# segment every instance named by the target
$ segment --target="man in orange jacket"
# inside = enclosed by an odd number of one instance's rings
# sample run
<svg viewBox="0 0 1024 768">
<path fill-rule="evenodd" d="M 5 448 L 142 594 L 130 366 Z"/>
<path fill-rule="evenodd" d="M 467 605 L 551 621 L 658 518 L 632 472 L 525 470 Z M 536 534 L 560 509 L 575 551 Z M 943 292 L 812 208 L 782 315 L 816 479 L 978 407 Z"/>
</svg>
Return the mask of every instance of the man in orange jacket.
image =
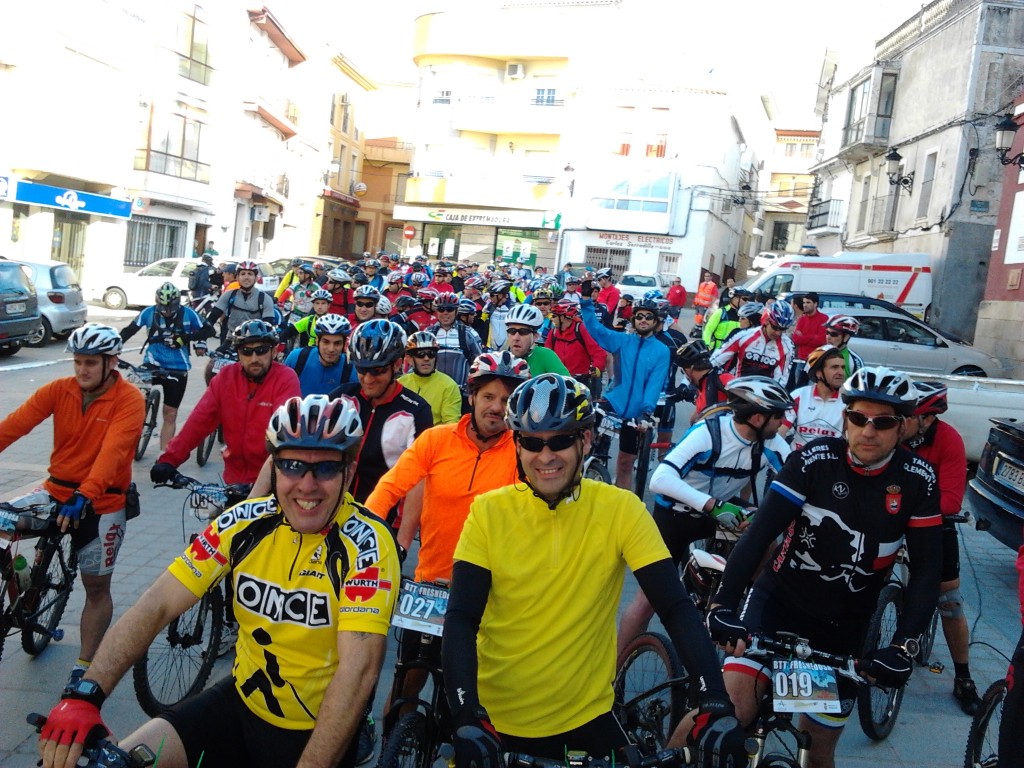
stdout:
<svg viewBox="0 0 1024 768">
<path fill-rule="evenodd" d="M 126 498 L 131 483 L 134 451 L 142 430 L 145 408 L 144 399 L 138 388 L 124 380 L 116 371 L 122 343 L 119 333 L 109 326 L 89 323 L 70 334 L 66 349 L 74 355 L 74 376 L 58 379 L 39 388 L 25 403 L 0 422 L 0 453 L 52 415 L 53 419 L 53 441 L 48 478 L 42 486 L 60 504 L 57 521 L 63 532 L 70 528 L 71 543 L 77 553 L 85 597 L 80 626 L 81 640 L 80 655 L 72 670 L 70 683 L 83 676 L 111 620 L 113 605 L 110 587 L 113 571 L 126 528 Z"/>
<path fill-rule="evenodd" d="M 694 329 L 691 333 L 691 337 L 700 339 L 700 332 L 702 331 L 705 318 L 719 297 L 719 289 L 710 271 L 705 271 L 703 275 L 703 281 L 699 284 L 694 301 L 696 312 Z"/>
</svg>

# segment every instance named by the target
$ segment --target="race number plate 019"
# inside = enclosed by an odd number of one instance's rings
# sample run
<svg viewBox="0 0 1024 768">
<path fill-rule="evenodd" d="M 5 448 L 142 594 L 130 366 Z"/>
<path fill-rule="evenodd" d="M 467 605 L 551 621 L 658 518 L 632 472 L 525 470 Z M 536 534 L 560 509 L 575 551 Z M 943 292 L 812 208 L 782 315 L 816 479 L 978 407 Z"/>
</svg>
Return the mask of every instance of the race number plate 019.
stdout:
<svg viewBox="0 0 1024 768">
<path fill-rule="evenodd" d="M 781 660 L 776 658 L 773 665 L 773 703 L 775 712 L 813 712 L 836 713 L 841 712 L 835 668 L 794 659 Z"/>
<path fill-rule="evenodd" d="M 448 589 L 434 584 L 416 582 L 409 579 L 403 579 L 396 608 L 391 623 L 396 626 L 438 636 L 442 636 L 444 616 L 448 602 Z"/>
</svg>

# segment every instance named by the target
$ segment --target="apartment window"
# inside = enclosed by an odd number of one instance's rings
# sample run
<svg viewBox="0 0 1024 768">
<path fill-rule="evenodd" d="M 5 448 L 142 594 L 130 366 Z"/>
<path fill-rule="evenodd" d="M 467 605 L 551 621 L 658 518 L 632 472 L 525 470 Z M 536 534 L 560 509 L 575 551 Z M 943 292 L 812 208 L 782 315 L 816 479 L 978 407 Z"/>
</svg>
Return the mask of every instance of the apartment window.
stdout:
<svg viewBox="0 0 1024 768">
<path fill-rule="evenodd" d="M 808 143 L 800 145 L 800 157 L 805 159 L 812 158 L 815 147 L 811 144 Z"/>
<path fill-rule="evenodd" d="M 644 176 L 623 180 L 613 187 L 614 196 L 593 199 L 593 205 L 611 210 L 658 213 L 667 213 L 670 196 L 670 176 L 666 174 L 657 176 Z"/>
<path fill-rule="evenodd" d="M 922 176 L 916 186 L 916 190 L 918 197 L 918 205 L 916 214 L 917 218 L 926 218 L 928 214 L 928 210 L 934 182 L 935 172 L 937 164 L 937 153 L 929 153 L 925 160 L 925 164 Z"/>
<path fill-rule="evenodd" d="M 540 88 L 535 90 L 535 96 L 533 101 L 533 105 L 550 106 L 556 105 L 556 91 L 552 88 Z"/>
<path fill-rule="evenodd" d="M 773 227 L 771 243 L 771 250 L 776 251 L 786 251 L 792 239 L 792 236 L 796 234 L 796 223 L 774 222 Z"/>
<path fill-rule="evenodd" d="M 881 78 L 875 127 L 875 138 L 886 139 L 889 135 L 894 106 L 897 78 L 896 73 L 884 73 Z"/>
<path fill-rule="evenodd" d="M 864 135 L 864 126 L 867 113 L 868 93 L 870 84 L 869 80 L 865 80 L 851 88 L 848 102 L 843 141 L 844 146 L 860 142 Z"/>
<path fill-rule="evenodd" d="M 785 157 L 792 157 L 796 156 L 797 148 L 797 144 L 791 142 L 785 144 L 785 149 L 784 153 Z"/>
<path fill-rule="evenodd" d="M 624 156 L 629 156 L 631 147 L 632 133 L 628 132 L 624 132 L 619 135 L 618 144 L 613 149 L 613 154 Z"/>
<path fill-rule="evenodd" d="M 865 177 L 862 182 L 857 221 L 857 232 L 863 232 L 866 227 L 868 210 L 870 206 L 870 193 L 871 177 Z"/>
<path fill-rule="evenodd" d="M 199 11 L 198 7 L 194 7 L 191 12 L 184 14 L 179 24 L 177 38 L 177 52 L 179 59 L 179 75 L 205 85 L 209 84 L 210 76 L 212 70 L 209 64 L 208 35 L 207 25 L 198 17 Z"/>
<path fill-rule="evenodd" d="M 161 259 L 184 256 L 187 230 L 187 222 L 133 215 L 127 224 L 127 235 L 123 266 L 144 266 Z M 157 274 L 158 277 L 167 275 Z"/>
<path fill-rule="evenodd" d="M 169 114 L 154 113 L 150 124 L 147 146 L 137 150 L 134 165 L 135 170 L 145 170 L 209 184 L 209 164 L 202 161 L 201 141 L 204 124 L 199 118 L 203 113 L 179 103 L 179 110 Z"/>
<path fill-rule="evenodd" d="M 647 144 L 646 155 L 649 158 L 663 158 L 666 156 L 667 140 L 667 134 L 658 134 L 653 137 L 653 143 Z"/>
</svg>

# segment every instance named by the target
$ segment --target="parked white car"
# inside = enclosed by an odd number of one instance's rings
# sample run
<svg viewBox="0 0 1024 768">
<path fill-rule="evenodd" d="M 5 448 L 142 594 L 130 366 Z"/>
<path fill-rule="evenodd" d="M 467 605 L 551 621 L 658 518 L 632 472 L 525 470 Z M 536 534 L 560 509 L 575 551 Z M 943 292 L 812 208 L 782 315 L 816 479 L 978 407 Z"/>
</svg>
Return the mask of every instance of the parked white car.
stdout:
<svg viewBox="0 0 1024 768">
<path fill-rule="evenodd" d="M 667 295 L 669 283 L 665 276 L 658 274 L 651 275 L 627 272 L 623 274 L 616 286 L 621 295 L 628 294 L 633 296 L 634 300 L 638 300 L 648 291 L 656 289 Z"/>
<path fill-rule="evenodd" d="M 156 289 L 167 280 L 171 282 L 184 292 L 188 289 L 189 278 L 195 269 L 202 264 L 201 260 L 189 258 L 170 258 L 160 260 L 146 266 L 135 272 L 127 272 L 118 276 L 94 296 L 110 309 L 123 309 L 129 306 L 148 306 L 153 304 Z M 261 272 L 258 287 L 271 293 L 279 283 L 280 279 L 270 262 L 257 262 Z"/>
</svg>

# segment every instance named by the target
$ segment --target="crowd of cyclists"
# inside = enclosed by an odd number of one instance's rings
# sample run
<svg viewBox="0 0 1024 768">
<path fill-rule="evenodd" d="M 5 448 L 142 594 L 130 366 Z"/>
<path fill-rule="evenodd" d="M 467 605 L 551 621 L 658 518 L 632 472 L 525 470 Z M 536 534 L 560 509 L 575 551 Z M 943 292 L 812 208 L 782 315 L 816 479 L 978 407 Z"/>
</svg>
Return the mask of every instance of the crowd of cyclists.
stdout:
<svg viewBox="0 0 1024 768">
<path fill-rule="evenodd" d="M 568 748 L 606 756 L 627 745 L 611 711 L 616 654 L 657 613 L 701 693 L 669 743 L 692 746 L 702 766 L 746 766 L 745 728 L 753 721 L 771 673 L 742 654 L 752 631 L 795 632 L 825 652 L 860 655 L 874 605 L 903 543 L 913 562 L 904 610 L 891 645 L 866 653 L 862 672 L 884 686 L 906 685 L 921 636 L 937 604 L 955 668 L 953 695 L 968 715 L 981 703 L 970 673 L 956 528 L 942 518 L 960 511 L 967 476 L 963 442 L 940 418 L 948 406 L 943 385 L 863 363 L 847 345 L 860 329 L 854 317 L 821 312 L 813 292 L 783 302 L 705 277 L 694 296 L 697 326 L 683 329 L 677 296 L 620 294 L 611 269 L 566 268 L 553 275 L 523 258 L 508 264 L 436 263 L 378 253 L 341 268 L 296 259 L 273 295 L 260 289 L 253 262 L 200 267 L 188 300 L 169 282 L 123 331 L 91 324 L 70 336 L 76 375 L 47 386 L 0 423 L 0 451 L 53 413 L 55 446 L 48 487 L 84 554 L 108 528 L 93 522 L 116 514 L 120 538 L 132 456 L 124 450 L 141 428 L 141 404 L 115 369 L 124 341 L 145 332 L 143 356 L 165 393 L 160 455 L 149 473 L 154 483 L 168 483 L 208 434 L 221 431 L 224 480 L 253 490 L 207 528 L 110 630 L 109 582 L 117 548 L 95 572 L 82 567 L 87 596 L 81 654 L 40 738 L 44 765 L 73 766 L 86 737 L 104 729 L 99 707 L 158 631 L 222 579 L 229 579 L 226 651 L 236 652 L 232 674 L 121 741 L 164 745 L 160 765 L 272 765 L 358 765 L 372 759 L 377 735 L 372 703 L 406 554 L 419 540 L 414 580 L 452 586 L 440 655 L 453 721 L 456 766 L 498 768 L 503 750 L 561 759 Z M 691 547 L 719 527 L 742 533 L 705 617 L 678 579 Z M 581 478 L 595 436 L 597 406 L 621 419 L 613 486 Z M 841 712 L 801 718 L 812 739 L 811 765 L 829 767 L 857 691 L 840 682 Z M 670 444 L 680 403 L 693 404 L 690 423 L 658 464 L 647 487 L 633 492 L 634 463 L 649 429 Z M 179 430 L 177 420 L 194 354 L 205 355 L 209 339 L 238 362 L 206 369 L 206 388 Z M 641 587 L 615 627 L 627 566 Z M 401 629 L 399 659 L 419 653 L 420 634 Z M 92 429 L 88 451 L 68 445 L 70 430 Z M 405 695 L 414 695 L 426 677 L 409 676 Z M 100 406 L 118 408 L 118 419 L 96 419 Z M 219 291 L 202 313 L 190 306 Z M 723 669 L 714 645 L 730 653 Z"/>
</svg>

